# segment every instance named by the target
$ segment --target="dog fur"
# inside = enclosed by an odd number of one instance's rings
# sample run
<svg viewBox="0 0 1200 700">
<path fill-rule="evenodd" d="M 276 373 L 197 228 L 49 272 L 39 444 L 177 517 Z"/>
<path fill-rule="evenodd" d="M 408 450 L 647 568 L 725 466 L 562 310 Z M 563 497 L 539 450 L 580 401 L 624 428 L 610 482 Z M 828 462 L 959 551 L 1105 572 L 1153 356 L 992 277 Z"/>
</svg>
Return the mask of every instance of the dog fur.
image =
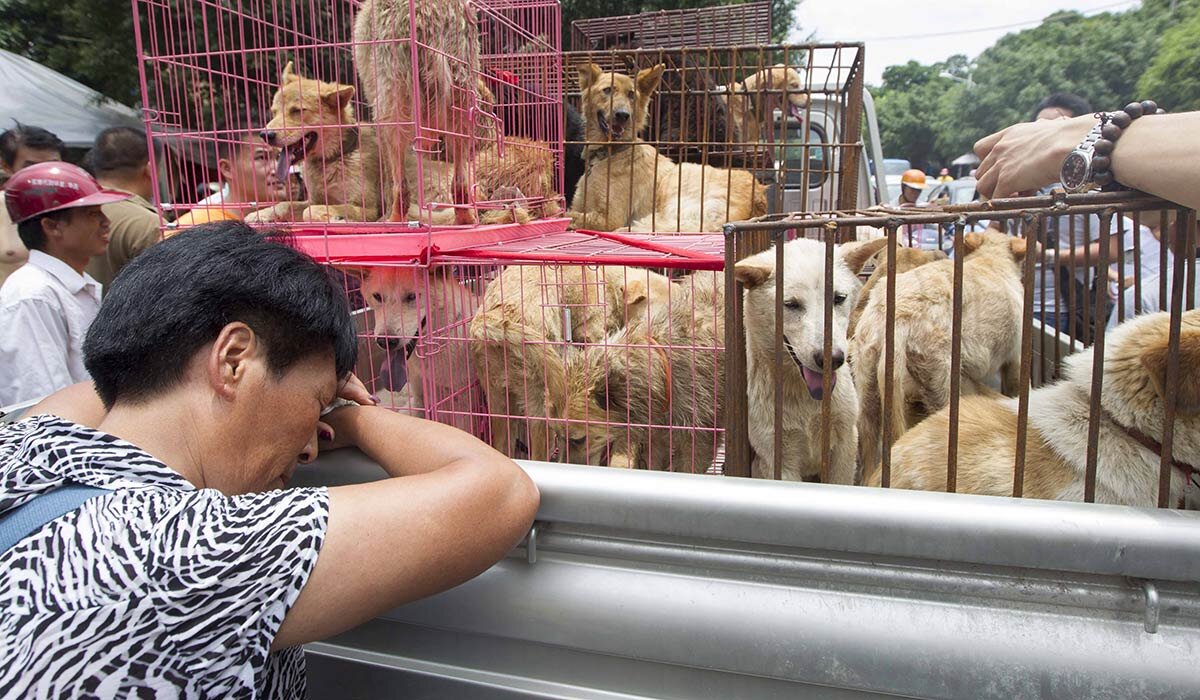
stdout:
<svg viewBox="0 0 1200 700">
<path fill-rule="evenodd" d="M 692 163 L 676 164 L 637 136 L 647 126 L 649 101 L 660 83 L 665 67 L 661 64 L 638 72 L 635 79 L 617 72 L 604 73 L 597 65 L 588 62 L 579 68 L 586 140 L 609 143 L 585 147 L 586 169 L 576 189 L 571 209 L 574 227 L 608 231 L 623 229 L 638 231 L 720 231 L 724 223 L 760 216 L 767 212 L 766 190 L 749 171 L 723 169 Z"/>
<path fill-rule="evenodd" d="M 493 447 L 513 457 L 526 453 L 533 459 L 549 459 L 554 449 L 546 423 L 552 398 L 565 395 L 563 354 L 577 350 L 570 343 L 597 343 L 631 320 L 646 316 L 651 295 L 659 295 L 668 281 L 658 274 L 616 267 L 510 265 L 487 286 L 479 311 L 471 321 L 469 329 L 471 359 L 482 383 L 491 416 L 490 436 Z M 570 311 L 570 329 L 564 329 L 564 310 Z"/>
<path fill-rule="evenodd" d="M 406 219 L 412 198 L 404 176 L 405 159 L 415 139 L 432 143 L 444 138 L 448 158 L 453 167 L 452 190 L 456 224 L 470 224 L 476 222 L 472 206 L 472 168 L 477 138 L 484 142 L 495 139 L 494 126 L 486 119 L 470 130 L 465 118 L 480 102 L 477 85 L 480 68 L 480 41 L 475 13 L 471 5 L 463 0 L 365 0 L 356 13 L 354 31 L 355 61 L 360 81 L 380 131 L 380 145 L 390 197 L 387 209 L 393 221 Z M 417 50 L 417 65 L 411 65 L 411 42 L 420 41 L 422 45 Z M 412 104 L 414 80 L 422 94 L 418 105 Z M 416 20 L 410 24 L 410 8 Z"/>
<path fill-rule="evenodd" d="M 872 258 L 875 262 L 875 267 L 861 289 L 857 303 L 851 312 L 848 328 L 848 336 L 853 338 L 858 320 L 870 299 L 872 291 L 877 284 L 882 284 L 880 294 L 886 296 L 886 283 L 888 271 L 891 266 L 886 246 L 887 238 L 865 241 L 859 245 L 876 246 L 879 251 Z M 895 267 L 897 276 L 928 263 L 948 259 L 946 253 L 939 250 L 924 250 L 898 245 L 896 249 L 896 263 Z"/>
<path fill-rule="evenodd" d="M 1025 257 L 1026 240 L 995 232 L 967 234 L 964 241 L 967 254 L 963 261 L 961 370 L 963 394 L 992 393 L 987 381 L 1002 371 L 1003 385 L 1015 392 L 1019 370 L 1023 291 L 1019 262 Z M 942 408 L 949 402 L 954 261 L 947 259 L 914 269 L 896 279 L 894 388 L 894 401 L 891 407 L 893 434 L 897 439 L 911 426 Z M 860 399 L 859 416 L 860 460 L 865 474 L 875 470 L 880 458 L 883 397 L 886 363 L 884 348 L 887 311 L 885 294 L 873 294 L 864 308 L 851 343 L 851 364 Z"/>
<path fill-rule="evenodd" d="M 716 429 L 724 425 L 724 274 L 698 271 L 668 286 L 669 303 L 662 303 L 663 297 L 653 299 L 647 316 L 633 321 L 600 343 L 573 355 L 566 365 L 566 392 L 561 401 L 552 402 L 551 413 L 564 421 L 559 440 L 567 446 L 568 461 L 576 463 L 704 473 L 713 463 L 720 439 Z"/>
<path fill-rule="evenodd" d="M 856 480 L 857 399 L 849 367 L 845 366 L 847 320 L 862 285 L 857 276 L 871 253 L 871 248 L 834 246 L 832 381 L 827 387 L 821 368 L 824 363 L 825 243 L 799 238 L 785 244 L 782 281 L 775 267 L 776 250 L 767 250 L 736 263 L 735 275 L 745 288 L 743 311 L 747 351 L 749 437 L 754 452 L 753 471 L 756 477 L 769 478 L 774 474 L 774 406 L 777 399 L 783 403 L 783 441 L 782 475 L 785 480 L 815 479 L 820 473 L 822 462 L 828 461 L 830 482 L 849 485 Z M 774 356 L 776 286 L 783 283 L 785 357 L 781 366 L 775 367 Z M 830 390 L 830 455 L 820 455 L 821 403 L 819 398 Z M 776 369 L 783 395 L 776 396 Z"/>
<path fill-rule="evenodd" d="M 355 87 L 301 77 L 295 72 L 293 62 L 288 62 L 284 69 L 271 106 L 272 118 L 263 131 L 264 140 L 270 145 L 281 147 L 281 163 L 302 159 L 302 174 L 308 198 L 305 202 L 284 202 L 246 218 L 258 222 L 286 220 L 321 221 L 373 221 L 379 217 L 379 153 L 373 130 L 358 128 L 351 102 L 355 94 Z"/>
<path fill-rule="evenodd" d="M 467 346 L 467 326 L 480 304 L 479 296 L 444 268 L 436 268 L 431 271 L 409 267 L 376 267 L 369 270 L 363 281 L 361 292 L 374 317 L 374 334 L 380 347 L 401 353 L 410 342 L 416 341 L 406 363 L 408 382 L 392 402 L 396 408 L 421 416 L 427 416 L 432 408 L 447 412 L 441 420 L 464 430 L 470 430 L 472 407 L 470 393 L 462 389 L 475 383 Z"/>
<path fill-rule="evenodd" d="M 752 74 L 743 81 L 730 84 L 722 98 L 726 103 L 730 119 L 741 143 L 757 143 L 761 138 L 763 118 L 770 116 L 755 101 L 769 95 L 768 91 L 780 91 L 784 93 L 789 114 L 798 119 L 802 119 L 809 100 L 804 90 L 803 79 L 797 70 L 783 64 L 777 64 Z M 771 102 L 763 100 L 767 105 Z"/>
<path fill-rule="evenodd" d="M 1101 397 L 1102 414 L 1097 453 L 1096 502 L 1146 507 L 1157 506 L 1160 456 L 1135 440 L 1113 422 L 1138 430 L 1157 441 L 1162 441 L 1170 313 L 1162 312 L 1129 320 L 1110 333 L 1105 347 Z M 1031 391 L 1023 495 L 1030 498 L 1082 501 L 1084 493 L 1093 354 L 1089 351 L 1068 357 L 1063 381 Z M 956 491 L 964 493 L 1012 496 L 1016 452 L 1017 400 L 966 396 L 960 404 Z M 944 492 L 949 430 L 948 409 L 944 409 L 905 434 L 892 448 L 891 487 Z M 1172 448 L 1174 459 L 1200 467 L 1200 310 L 1184 312 L 1181 327 L 1177 409 Z M 1188 480 L 1180 469 L 1172 469 L 1169 497 L 1174 506 L 1184 494 Z M 882 476 L 875 472 L 867 482 L 878 487 Z"/>
</svg>

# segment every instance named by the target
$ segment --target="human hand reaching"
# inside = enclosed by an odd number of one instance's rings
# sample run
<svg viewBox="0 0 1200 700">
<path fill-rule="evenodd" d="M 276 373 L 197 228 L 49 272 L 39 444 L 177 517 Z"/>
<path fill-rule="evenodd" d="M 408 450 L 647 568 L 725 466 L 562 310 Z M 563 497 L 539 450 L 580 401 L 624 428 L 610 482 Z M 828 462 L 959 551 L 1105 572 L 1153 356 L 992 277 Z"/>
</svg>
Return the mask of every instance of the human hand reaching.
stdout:
<svg viewBox="0 0 1200 700">
<path fill-rule="evenodd" d="M 1019 192 L 1035 190 L 1058 181 L 1063 160 L 1083 139 L 1096 122 L 1095 116 L 1089 114 L 1069 119 L 1065 118 L 1019 123 L 976 141 L 973 149 L 981 162 L 976 172 L 977 190 L 983 198 L 1007 197 Z"/>
</svg>

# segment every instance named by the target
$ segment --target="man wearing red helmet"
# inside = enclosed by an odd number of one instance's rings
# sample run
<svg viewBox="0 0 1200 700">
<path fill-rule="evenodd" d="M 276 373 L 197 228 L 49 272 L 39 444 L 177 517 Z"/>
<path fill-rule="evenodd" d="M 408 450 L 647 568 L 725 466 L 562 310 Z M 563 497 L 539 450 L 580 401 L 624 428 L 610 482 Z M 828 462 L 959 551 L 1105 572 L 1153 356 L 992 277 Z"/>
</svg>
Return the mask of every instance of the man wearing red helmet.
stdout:
<svg viewBox="0 0 1200 700">
<path fill-rule="evenodd" d="M 101 285 L 84 271 L 92 256 L 105 252 L 108 242 L 108 221 L 100 206 L 129 198 L 128 194 L 103 190 L 95 180 L 81 168 L 62 162 L 46 162 L 24 168 L 11 177 L 4 188 L 5 202 L 23 243 L 30 250 L 28 263 L 9 276 L 0 289 L 0 406 L 39 398 L 71 384 L 90 379 L 83 363 L 82 343 L 100 305 Z"/>
</svg>

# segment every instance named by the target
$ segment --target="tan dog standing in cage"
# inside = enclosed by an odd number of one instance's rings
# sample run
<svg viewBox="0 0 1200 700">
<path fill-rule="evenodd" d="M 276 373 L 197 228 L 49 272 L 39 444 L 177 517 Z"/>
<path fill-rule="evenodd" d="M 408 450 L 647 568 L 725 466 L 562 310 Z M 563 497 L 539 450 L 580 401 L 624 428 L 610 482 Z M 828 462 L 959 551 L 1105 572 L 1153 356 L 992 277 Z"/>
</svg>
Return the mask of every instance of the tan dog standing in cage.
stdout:
<svg viewBox="0 0 1200 700">
<path fill-rule="evenodd" d="M 473 197 L 473 163 L 478 144 L 495 138 L 495 124 L 482 117 L 472 124 L 468 115 L 479 115 L 480 36 L 474 7 L 464 0 L 365 0 L 356 14 L 353 38 L 356 68 L 380 135 L 380 151 L 389 195 L 386 210 L 394 222 L 406 219 L 413 198 L 404 176 L 405 162 L 415 140 L 426 150 L 443 139 L 453 171 L 451 186 L 457 224 L 474 224 Z M 421 42 L 416 49 L 416 66 L 412 62 L 413 42 Z M 410 22 L 410 9 L 416 20 Z"/>
<path fill-rule="evenodd" d="M 567 355 L 578 351 L 577 344 L 599 342 L 630 320 L 645 317 L 652 299 L 667 298 L 670 281 L 656 273 L 617 266 L 555 265 L 510 265 L 488 285 L 478 312 L 471 321 L 469 330 L 471 358 L 486 395 L 492 446 L 510 456 L 528 456 L 533 459 L 551 459 L 557 447 L 546 424 L 552 399 L 565 395 L 564 377 Z"/>
<path fill-rule="evenodd" d="M 1020 264 L 1026 254 L 1026 241 L 997 232 L 965 234 L 962 283 L 961 383 L 962 394 L 994 394 L 989 384 L 999 372 L 1006 391 L 1015 393 L 1019 375 L 1023 291 Z M 892 435 L 899 438 L 907 429 L 947 405 L 950 396 L 954 283 L 954 261 L 949 259 L 924 265 L 897 277 L 894 314 L 894 400 L 891 406 Z M 888 311 L 885 293 L 874 293 L 861 314 L 850 346 L 854 379 L 860 397 L 859 418 L 860 459 L 864 474 L 873 472 L 879 464 L 882 447 L 883 392 L 886 367 L 884 348 Z"/>
<path fill-rule="evenodd" d="M 825 242 L 799 238 L 784 244 L 784 270 L 776 271 L 776 251 L 771 249 L 737 262 L 734 273 L 745 288 L 744 307 L 748 381 L 747 394 L 749 438 L 754 451 L 753 474 L 760 478 L 772 478 L 774 471 L 775 402 L 783 402 L 782 478 L 786 480 L 814 480 L 820 475 L 822 462 L 828 462 L 830 483 L 851 484 L 856 481 L 858 399 L 846 359 L 848 318 L 862 285 L 857 275 L 876 249 L 869 246 L 834 246 L 832 314 L 831 360 L 833 373 L 827 386 L 824 378 L 825 316 Z M 778 368 L 775 359 L 777 285 L 783 285 L 783 362 Z M 821 455 L 822 398 L 830 395 L 829 455 Z"/>
<path fill-rule="evenodd" d="M 1170 324 L 1169 311 L 1128 320 L 1113 330 L 1106 340 L 1100 400 L 1095 498 L 1097 502 L 1155 508 L 1157 502 L 1164 423 Z M 1064 380 L 1030 392 L 1023 497 L 1083 501 L 1084 495 L 1094 356 L 1090 350 L 1067 357 Z M 1012 496 L 1018 424 L 1017 399 L 971 396 L 960 403 L 956 491 L 963 493 Z M 1200 309 L 1183 313 L 1178 353 L 1177 397 L 1168 505 L 1197 507 L 1197 489 L 1188 484 L 1200 484 Z M 948 407 L 932 416 L 904 435 L 892 448 L 891 486 L 895 488 L 946 491 L 949 426 Z M 879 487 L 881 474 L 876 471 L 867 482 Z"/>
<path fill-rule="evenodd" d="M 438 420 L 467 431 L 472 429 L 474 408 L 472 388 L 476 381 L 467 344 L 468 326 L 480 304 L 480 296 L 443 266 L 431 269 L 411 267 L 377 267 L 367 270 L 360 291 L 374 317 L 374 335 L 379 346 L 387 351 L 404 353 L 407 384 L 393 396 L 381 396 L 383 404 L 424 418 L 433 410 Z"/>
<path fill-rule="evenodd" d="M 560 431 L 568 448 L 568 461 L 574 463 L 704 473 L 712 467 L 722 437 L 718 429 L 724 427 L 725 360 L 724 355 L 724 274 L 699 271 L 667 285 L 668 298 L 652 297 L 648 315 L 636 319 L 604 340 L 570 357 L 566 366 L 566 393 L 550 410 L 565 421 Z"/>
<path fill-rule="evenodd" d="M 576 189 L 571 211 L 574 227 L 606 231 L 720 231 L 724 224 L 767 214 L 766 189 L 746 170 L 729 170 L 693 163 L 676 164 L 638 136 L 648 125 L 650 101 L 661 81 L 665 66 L 661 64 L 638 72 L 635 79 L 617 72 L 606 73 L 593 63 L 586 63 L 577 70 L 582 91 L 582 113 L 588 145 L 583 152 L 587 167 Z"/>
<path fill-rule="evenodd" d="M 290 166 L 300 161 L 308 200 L 301 202 L 283 202 L 247 216 L 246 221 L 253 223 L 294 220 L 309 221 L 375 221 L 379 215 L 379 153 L 372 129 L 359 129 L 351 102 L 356 92 L 353 86 L 326 82 L 297 75 L 292 62 L 287 62 L 271 104 L 272 118 L 262 132 L 262 137 L 269 145 L 281 148 L 276 175 L 281 182 L 286 180 Z"/>
</svg>

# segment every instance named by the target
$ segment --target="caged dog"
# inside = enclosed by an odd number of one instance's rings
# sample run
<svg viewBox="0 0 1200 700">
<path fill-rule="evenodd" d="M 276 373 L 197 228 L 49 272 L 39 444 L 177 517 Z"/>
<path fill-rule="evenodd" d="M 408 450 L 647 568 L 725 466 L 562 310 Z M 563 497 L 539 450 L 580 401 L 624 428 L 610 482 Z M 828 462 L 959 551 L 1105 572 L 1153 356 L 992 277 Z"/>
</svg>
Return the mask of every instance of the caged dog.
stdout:
<svg viewBox="0 0 1200 700">
<path fill-rule="evenodd" d="M 281 182 L 286 181 L 289 168 L 297 162 L 302 162 L 302 176 L 308 198 L 306 202 L 284 202 L 248 216 L 247 221 L 262 222 L 286 220 L 321 221 L 373 221 L 379 217 L 379 153 L 374 133 L 358 128 L 351 102 L 355 94 L 355 87 L 302 77 L 295 72 L 293 62 L 287 62 L 271 105 L 272 118 L 260 134 L 269 145 L 281 148 L 276 175 Z"/>
<path fill-rule="evenodd" d="M 660 275 L 613 266 L 600 267 L 576 265 L 550 266 L 510 265 L 487 286 L 479 309 L 469 325 L 471 361 L 483 387 L 491 419 L 489 432 L 492 446 L 510 456 L 528 455 L 532 459 L 550 459 L 555 449 L 546 423 L 552 398 L 563 395 L 564 355 L 574 351 L 573 343 L 597 343 L 630 320 L 647 315 L 650 298 L 663 296 L 670 281 Z"/>
<path fill-rule="evenodd" d="M 586 168 L 575 190 L 571 208 L 574 227 L 607 231 L 720 231 L 725 223 L 767 214 L 766 189 L 746 170 L 729 170 L 693 163 L 676 164 L 637 136 L 647 125 L 650 99 L 659 86 L 665 67 L 661 64 L 638 72 L 635 79 L 617 72 L 605 72 L 591 62 L 578 68 L 587 145 L 584 151 Z"/>
<path fill-rule="evenodd" d="M 1157 506 L 1164 422 L 1170 323 L 1169 311 L 1130 319 L 1112 331 L 1105 345 L 1100 402 L 1101 408 L 1095 502 L 1146 507 Z M 1065 377 L 1058 383 L 1030 391 L 1023 496 L 1031 498 L 1083 501 L 1084 494 L 1094 353 L 1089 351 L 1067 357 Z M 963 493 L 1012 496 L 1018 420 L 1016 399 L 968 395 L 960 403 L 956 490 Z M 1179 367 L 1169 497 L 1172 506 L 1197 507 L 1194 488 L 1200 480 L 1200 309 L 1183 313 L 1179 345 Z M 948 409 L 943 409 L 910 430 L 892 448 L 891 487 L 937 491 L 946 490 L 949 431 Z M 882 476 L 875 472 L 867 482 L 878 487 Z"/>
<path fill-rule="evenodd" d="M 875 267 L 861 289 L 857 302 L 851 311 L 848 328 L 848 337 L 854 336 L 858 320 L 870 299 L 872 292 L 878 284 L 882 284 L 879 294 L 886 297 L 886 289 L 888 270 L 892 267 L 886 247 L 886 239 L 873 239 L 861 244 L 879 246 L 879 251 L 872 258 L 875 262 Z M 897 245 L 895 271 L 897 276 L 926 264 L 948 259 L 946 253 L 940 250 L 925 250 Z M 880 240 L 884 243 L 875 243 Z"/>
<path fill-rule="evenodd" d="M 988 381 L 1001 371 L 1005 390 L 1015 392 L 1018 381 L 1023 294 L 1020 266 L 1026 252 L 1026 241 L 997 232 L 968 233 L 963 241 L 967 256 L 963 259 L 961 367 L 963 393 L 991 393 Z M 911 426 L 947 405 L 949 400 L 952 345 L 953 261 L 949 259 L 924 265 L 897 277 L 894 316 L 894 401 L 891 407 L 893 434 L 898 438 Z M 860 459 L 864 473 L 874 471 L 880 459 L 883 398 L 886 363 L 884 348 L 887 317 L 886 294 L 872 294 L 859 319 L 851 345 L 854 380 L 860 396 L 859 419 Z"/>
<path fill-rule="evenodd" d="M 832 314 L 831 375 L 827 384 L 824 375 L 825 313 L 825 243 L 807 239 L 797 239 L 784 244 L 784 274 L 776 270 L 776 250 L 768 250 L 743 259 L 733 268 L 737 280 L 743 285 L 748 385 L 749 439 L 755 454 L 752 467 L 755 477 L 770 478 L 774 468 L 774 401 L 783 401 L 783 434 L 782 477 L 787 480 L 814 480 L 820 475 L 822 462 L 828 461 L 830 483 L 849 484 L 856 482 L 856 458 L 858 401 L 846 358 L 848 317 L 862 286 L 858 276 L 867 260 L 878 250 L 878 245 L 834 246 Z M 783 284 L 783 317 L 782 340 L 785 356 L 782 366 L 775 367 L 775 318 L 777 286 Z M 822 397 L 830 395 L 830 455 L 820 455 Z M 776 369 L 782 394 L 776 397 Z"/>
<path fill-rule="evenodd" d="M 474 124 L 468 116 L 476 113 L 479 105 L 480 41 L 476 12 L 466 0 L 365 0 L 356 14 L 353 34 L 356 69 L 380 132 L 380 146 L 390 195 L 386 209 L 394 222 L 406 219 L 412 197 L 404 176 L 406 159 L 415 140 L 432 144 L 443 138 L 452 170 L 452 195 L 455 206 L 455 224 L 472 224 L 476 221 L 472 205 L 473 180 L 472 171 L 477 139 L 486 142 L 495 138 L 495 125 L 486 119 Z M 419 104 L 413 104 L 414 81 L 420 94 Z M 414 41 L 416 62 L 413 66 Z"/>
<path fill-rule="evenodd" d="M 704 472 L 712 466 L 721 440 L 717 428 L 724 425 L 724 274 L 698 271 L 652 293 L 651 302 L 646 314 L 633 320 L 603 341 L 571 356 L 566 365 L 565 392 L 550 410 L 564 422 L 559 431 L 568 450 L 568 462 L 644 469 Z"/>
<path fill-rule="evenodd" d="M 472 386 L 475 380 L 467 346 L 467 326 L 479 307 L 479 295 L 442 266 L 429 272 L 410 267 L 377 267 L 368 269 L 360 291 L 374 318 L 374 335 L 379 345 L 389 352 L 404 352 L 408 382 L 390 402 L 396 407 L 424 417 L 433 409 L 449 415 L 448 423 L 464 430 L 470 430 L 471 394 L 460 389 L 465 386 Z"/>
<path fill-rule="evenodd" d="M 801 75 L 795 68 L 780 63 L 769 68 L 765 68 L 749 76 L 743 81 L 730 84 L 725 95 L 721 95 L 727 106 L 730 119 L 741 143 L 756 143 L 761 139 L 763 120 L 771 116 L 765 108 L 771 102 L 763 99 L 777 92 L 783 94 L 788 115 L 802 121 L 809 101 Z"/>
</svg>

